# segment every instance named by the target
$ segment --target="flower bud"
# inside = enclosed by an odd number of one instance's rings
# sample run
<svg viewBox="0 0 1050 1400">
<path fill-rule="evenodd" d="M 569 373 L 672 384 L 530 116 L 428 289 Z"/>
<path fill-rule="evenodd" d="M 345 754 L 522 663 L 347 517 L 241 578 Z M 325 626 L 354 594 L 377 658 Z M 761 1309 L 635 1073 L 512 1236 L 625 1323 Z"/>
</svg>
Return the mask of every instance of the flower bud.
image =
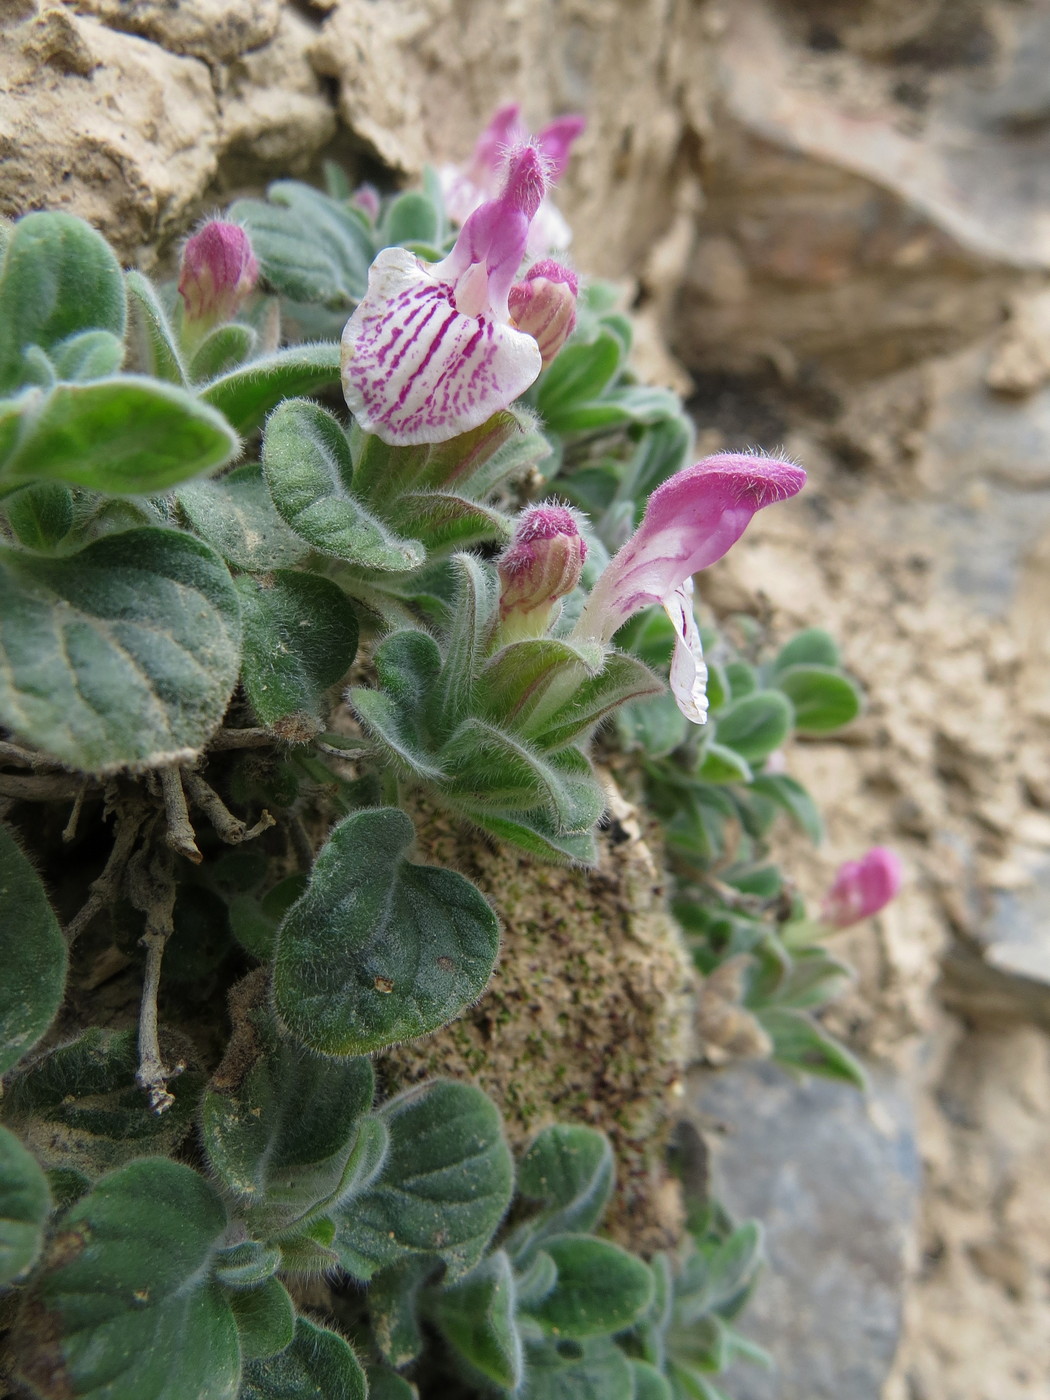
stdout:
<svg viewBox="0 0 1050 1400">
<path fill-rule="evenodd" d="M 178 288 L 184 304 L 185 322 L 201 332 L 233 318 L 255 286 L 259 271 L 247 232 L 237 225 L 212 219 L 188 240 L 183 251 Z"/>
<path fill-rule="evenodd" d="M 897 894 L 902 882 L 902 868 L 898 857 L 891 849 L 878 847 L 870 849 L 859 861 L 845 863 L 839 868 L 834 881 L 822 902 L 822 920 L 837 928 L 846 928 L 881 911 Z"/>
<path fill-rule="evenodd" d="M 577 517 L 571 509 L 559 505 L 546 504 L 526 509 L 519 518 L 512 542 L 498 562 L 501 585 L 500 610 L 502 640 L 506 642 L 545 635 L 552 620 L 556 603 L 578 585 L 587 551 L 586 544 L 579 532 Z"/>
<path fill-rule="evenodd" d="M 533 266 L 522 281 L 511 287 L 508 301 L 510 313 L 518 329 L 530 335 L 538 342 L 544 368 L 551 363 L 575 328 L 578 279 L 571 270 L 550 259 L 544 259 Z"/>
<path fill-rule="evenodd" d="M 362 211 L 372 223 L 376 223 L 379 217 L 381 206 L 380 196 L 376 188 L 371 183 L 363 183 L 356 187 L 350 198 L 351 205 Z"/>
</svg>

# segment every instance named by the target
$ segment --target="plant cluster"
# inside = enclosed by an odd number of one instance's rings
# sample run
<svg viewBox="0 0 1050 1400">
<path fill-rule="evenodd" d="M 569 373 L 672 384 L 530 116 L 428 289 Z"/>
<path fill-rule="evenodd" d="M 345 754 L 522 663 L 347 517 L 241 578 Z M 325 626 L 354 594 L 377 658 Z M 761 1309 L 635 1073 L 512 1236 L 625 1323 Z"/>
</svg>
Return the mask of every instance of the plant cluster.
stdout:
<svg viewBox="0 0 1050 1400">
<path fill-rule="evenodd" d="M 499 951 L 498 919 L 462 874 L 413 861 L 415 794 L 543 860 L 593 865 L 606 804 L 593 753 L 636 768 L 668 836 L 679 913 L 701 971 L 746 967 L 739 1000 L 783 1063 L 857 1078 L 859 1071 L 811 1017 L 846 971 L 823 951 L 764 844 L 779 809 L 819 837 L 812 800 L 774 761 L 792 731 L 822 733 L 852 719 L 860 702 L 826 634 L 807 631 L 765 662 L 757 640 L 697 629 L 691 575 L 725 553 L 757 510 L 799 490 L 804 475 L 792 464 L 727 453 L 691 466 L 692 429 L 675 394 L 637 384 L 630 368 L 631 324 L 600 284 L 579 295 L 575 274 L 551 258 L 561 227 L 548 190 L 580 123 L 566 118 L 515 146 L 517 108 L 499 112 L 466 170 L 429 174 L 424 189 L 383 198 L 330 170 L 328 193 L 286 180 L 206 226 L 185 245 L 177 285 L 124 271 L 100 234 L 67 213 L 35 213 L 0 228 L 0 752 L 0 962 L 0 1283 L 12 1381 L 40 1399 L 185 1400 L 496 1394 L 540 1400 L 717 1400 L 712 1376 L 753 1350 L 731 1326 L 759 1267 L 760 1236 L 708 1208 L 676 1252 L 643 1260 L 596 1234 L 615 1178 L 609 1142 L 590 1127 L 547 1126 L 514 1164 L 495 1104 L 472 1084 L 436 1079 L 377 1104 L 371 1053 L 446 1025 L 484 992 Z M 187 1033 L 195 998 L 214 1008 L 229 989 L 232 1035 L 199 1047 Z M 142 987 L 137 1029 L 92 992 L 128 968 Z M 331 1281 L 331 1326 L 310 1315 L 310 1279 Z M 868 913 L 845 893 L 827 919 Z"/>
</svg>

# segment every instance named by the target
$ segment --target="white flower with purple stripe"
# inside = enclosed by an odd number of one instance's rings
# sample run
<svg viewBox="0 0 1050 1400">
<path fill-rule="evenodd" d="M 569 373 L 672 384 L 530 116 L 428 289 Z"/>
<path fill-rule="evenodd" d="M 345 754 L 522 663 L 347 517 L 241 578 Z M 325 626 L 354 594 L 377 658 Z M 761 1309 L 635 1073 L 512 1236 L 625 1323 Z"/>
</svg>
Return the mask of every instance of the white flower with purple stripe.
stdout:
<svg viewBox="0 0 1050 1400">
<path fill-rule="evenodd" d="M 442 442 L 477 427 L 524 392 L 541 372 L 541 355 L 535 339 L 511 326 L 507 298 L 524 256 L 530 225 L 547 187 L 544 159 L 534 146 L 524 146 L 510 154 L 504 187 L 498 198 L 480 206 L 466 221 L 450 254 L 438 264 L 426 264 L 404 248 L 383 249 L 371 266 L 367 293 L 348 322 L 342 338 L 342 380 L 345 399 L 362 429 L 395 446 Z"/>
</svg>

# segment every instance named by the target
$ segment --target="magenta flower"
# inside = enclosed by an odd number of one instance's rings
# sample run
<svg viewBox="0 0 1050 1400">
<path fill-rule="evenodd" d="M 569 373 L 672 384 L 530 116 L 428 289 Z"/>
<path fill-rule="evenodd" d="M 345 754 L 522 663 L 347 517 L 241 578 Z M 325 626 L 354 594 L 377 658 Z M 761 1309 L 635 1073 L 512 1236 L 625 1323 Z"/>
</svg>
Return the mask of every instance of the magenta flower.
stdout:
<svg viewBox="0 0 1050 1400">
<path fill-rule="evenodd" d="M 533 336 L 539 346 L 543 368 L 552 362 L 575 328 L 578 279 L 570 269 L 550 259 L 544 259 L 532 266 L 523 280 L 512 285 L 509 296 L 509 308 L 512 319 L 519 329 Z"/>
<path fill-rule="evenodd" d="M 546 189 L 545 165 L 537 149 L 526 144 L 512 153 L 500 197 L 482 205 L 467 219 L 449 256 L 434 265 L 425 263 L 403 247 L 381 250 L 370 269 L 367 293 L 345 326 L 342 341 L 342 380 L 345 399 L 361 427 L 394 446 L 442 442 L 478 426 L 525 391 L 541 371 L 541 353 L 534 338 L 511 326 L 507 299 L 524 254 L 529 227 Z"/>
<path fill-rule="evenodd" d="M 707 720 L 706 669 L 692 607 L 692 575 L 720 559 L 740 537 L 754 514 L 768 504 L 794 496 L 806 482 L 804 470 L 788 462 L 742 454 L 722 453 L 680 470 L 652 493 L 642 523 L 601 574 L 578 621 L 573 636 L 607 642 L 629 617 L 647 605 L 660 603 L 675 626 L 676 641 L 669 682 L 681 712 L 695 724 Z"/>
<path fill-rule="evenodd" d="M 440 168 L 439 175 L 447 213 L 454 223 L 463 224 L 474 210 L 497 193 L 502 179 L 508 150 L 531 139 L 520 115 L 520 103 L 511 103 L 498 109 L 480 136 L 470 162 L 463 167 L 451 165 Z M 572 144 L 585 128 L 585 119 L 579 115 L 567 115 L 554 120 L 539 131 L 533 142 L 545 159 L 548 177 L 551 182 L 559 178 L 566 168 Z M 538 257 L 567 248 L 571 240 L 571 230 L 549 198 L 544 198 L 533 222 L 527 246 L 529 256 Z"/>
<path fill-rule="evenodd" d="M 500 607 L 500 639 L 504 643 L 547 634 L 560 600 L 575 589 L 579 582 L 587 552 L 575 512 L 567 507 L 547 503 L 528 508 L 519 516 L 512 541 L 497 563 L 501 584 Z"/>
<path fill-rule="evenodd" d="M 182 253 L 178 291 L 184 302 L 184 321 L 199 333 L 233 318 L 255 286 L 259 271 L 248 234 L 240 226 L 212 219 L 187 241 Z"/>
<path fill-rule="evenodd" d="M 885 847 L 874 847 L 859 860 L 842 864 L 822 903 L 822 920 L 838 929 L 846 928 L 881 911 L 897 894 L 901 886 L 903 875 L 901 863 L 895 852 Z"/>
</svg>

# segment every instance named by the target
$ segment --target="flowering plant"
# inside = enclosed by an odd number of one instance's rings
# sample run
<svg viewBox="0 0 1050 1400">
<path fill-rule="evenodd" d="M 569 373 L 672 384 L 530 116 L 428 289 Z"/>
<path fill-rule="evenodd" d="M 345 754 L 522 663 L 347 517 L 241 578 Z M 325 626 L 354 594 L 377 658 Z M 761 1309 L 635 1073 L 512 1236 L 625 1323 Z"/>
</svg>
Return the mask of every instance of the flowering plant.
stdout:
<svg viewBox="0 0 1050 1400">
<path fill-rule="evenodd" d="M 441 1077 L 379 1094 L 372 1057 L 446 1027 L 484 994 L 500 951 L 500 923 L 484 894 L 459 870 L 416 859 L 414 817 L 436 811 L 548 863 L 614 866 L 608 765 L 631 765 L 665 831 L 679 914 L 703 985 L 697 1014 L 709 1033 L 713 989 L 751 1031 L 750 1052 L 854 1080 L 861 1072 L 811 1014 L 842 977 L 765 851 L 778 809 L 818 836 L 812 800 L 772 759 L 793 732 L 825 733 L 855 715 L 860 700 L 825 633 L 801 633 L 768 661 L 737 651 L 693 616 L 692 576 L 724 556 L 759 510 L 795 496 L 805 477 L 795 464 L 737 452 L 694 460 L 691 425 L 675 395 L 637 383 L 629 364 L 630 326 L 602 289 L 545 255 L 563 246 L 549 193 L 582 123 L 563 117 L 529 140 L 509 107 L 487 129 L 467 172 L 386 198 L 329 168 L 327 194 L 284 180 L 191 236 L 171 286 L 122 269 L 102 237 L 70 214 L 37 212 L 0 229 L 0 586 L 5 665 L 0 672 L 0 955 L 8 972 L 0 991 L 0 1278 L 17 1385 L 41 1400 L 203 1400 L 435 1395 L 458 1391 L 542 1399 L 718 1396 L 708 1377 L 753 1350 L 731 1325 L 758 1273 L 761 1232 L 705 1205 L 673 1245 L 644 1259 L 597 1233 L 617 1176 L 608 1138 L 580 1123 L 529 1129 L 515 1165 L 497 1106 L 477 1085 Z M 871 912 L 897 881 L 885 852 L 835 883 L 823 915 L 835 927 Z M 324 1325 L 298 1301 L 331 1283 Z M 137 1025 L 111 1011 L 139 999 Z M 727 1045 L 705 1032 L 708 1061 Z M 112 1007 L 95 993 L 118 978 Z"/>
</svg>

